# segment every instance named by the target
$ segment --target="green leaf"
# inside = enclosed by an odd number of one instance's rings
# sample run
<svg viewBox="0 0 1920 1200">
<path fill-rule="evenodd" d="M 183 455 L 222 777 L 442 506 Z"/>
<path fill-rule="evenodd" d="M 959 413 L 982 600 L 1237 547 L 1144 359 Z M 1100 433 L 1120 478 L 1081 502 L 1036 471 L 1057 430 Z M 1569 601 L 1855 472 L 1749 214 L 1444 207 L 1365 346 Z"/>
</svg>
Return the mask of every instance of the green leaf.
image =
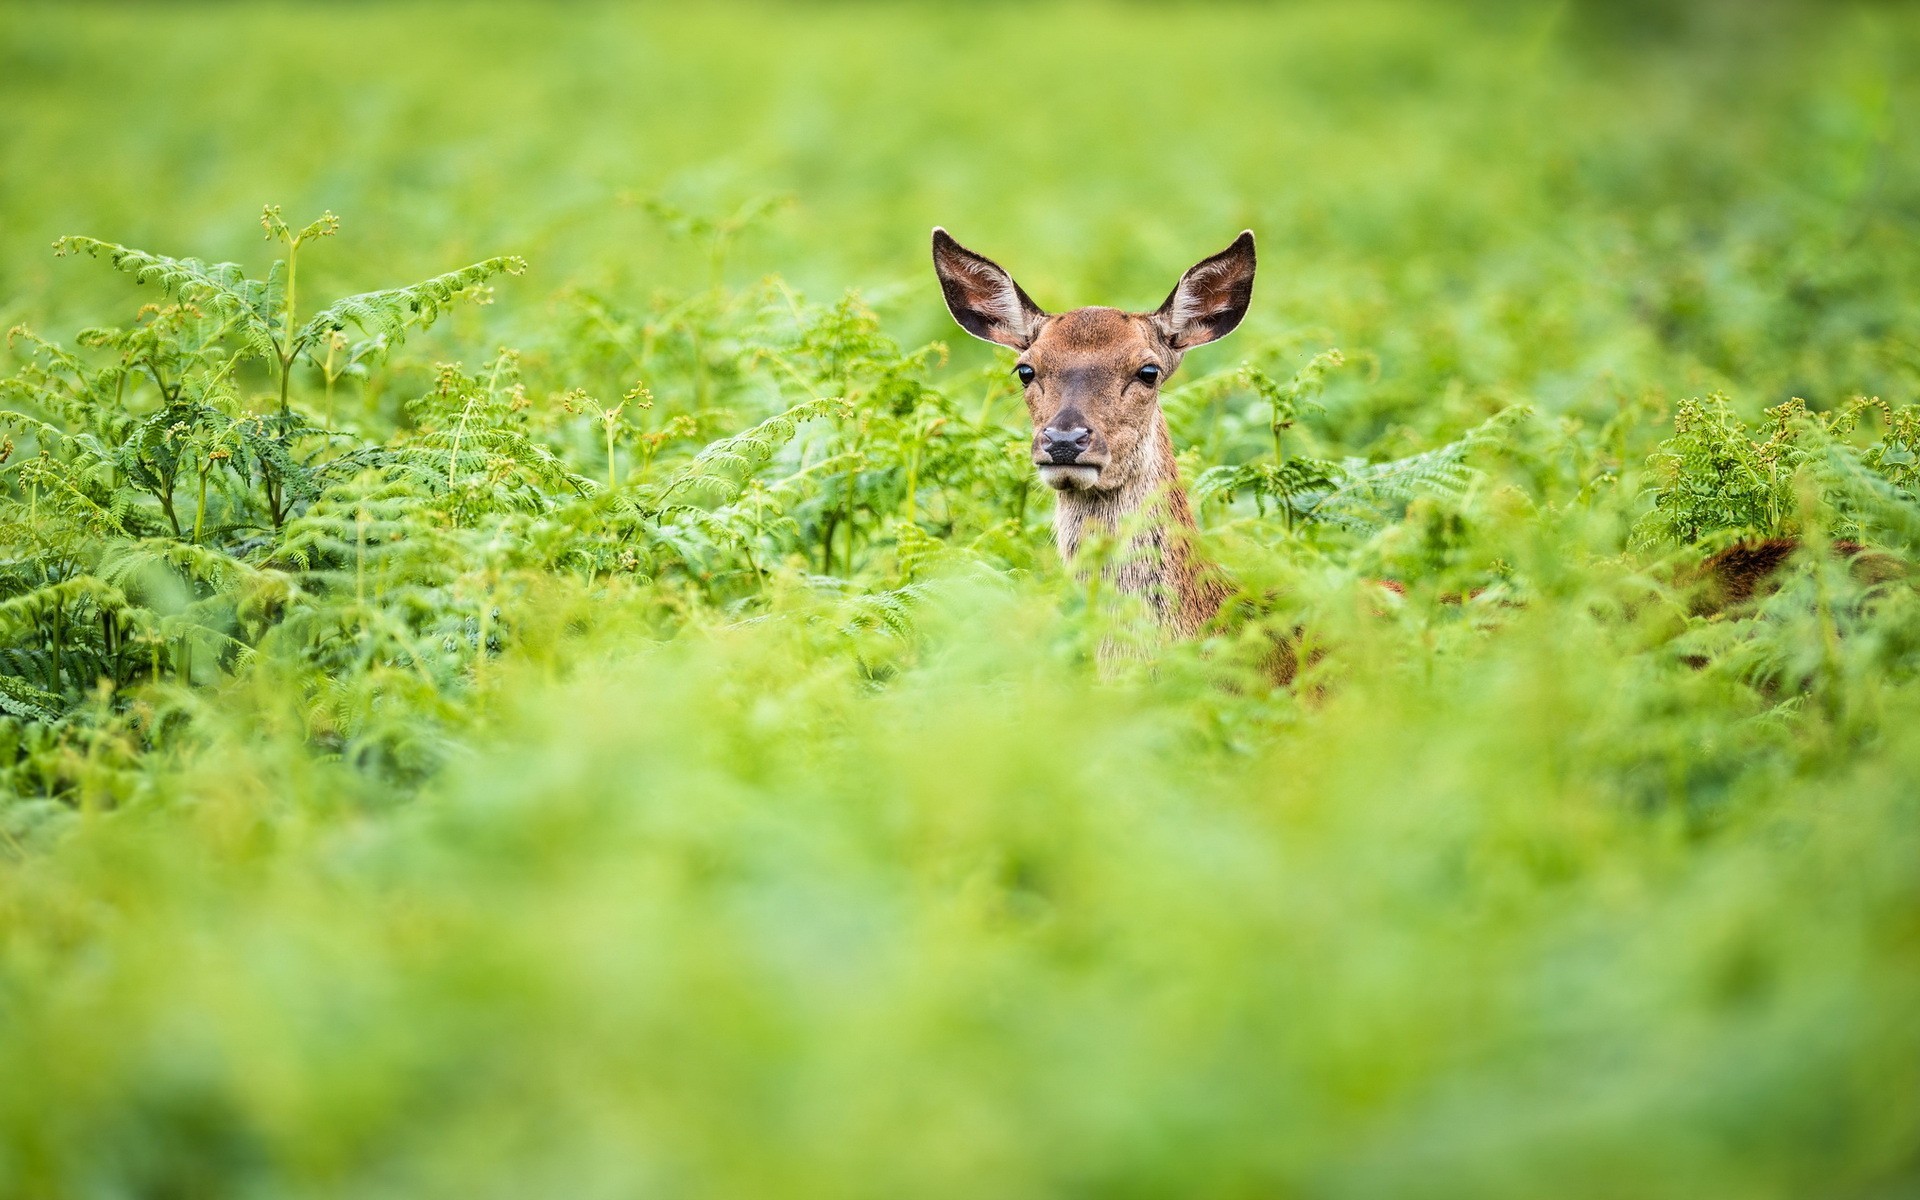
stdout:
<svg viewBox="0 0 1920 1200">
<path fill-rule="evenodd" d="M 233 263 L 210 264 L 196 258 L 175 259 L 84 236 L 68 236 L 55 241 L 56 255 L 82 252 L 95 257 L 105 256 L 116 269 L 133 275 L 137 283 L 158 282 L 163 289 L 185 302 L 204 307 L 236 322 L 236 328 L 248 350 L 260 358 L 273 356 L 275 315 L 268 285 L 245 277 L 242 267 Z"/>
<path fill-rule="evenodd" d="M 398 344 L 405 332 L 428 328 L 448 305 L 465 297 L 486 280 L 500 274 L 522 274 L 526 269 L 526 262 L 515 255 L 488 259 L 410 286 L 367 292 L 344 297 L 318 312 L 301 327 L 294 340 L 296 351 L 306 349 L 332 332 L 351 323 L 369 335 L 385 335 L 391 344 Z"/>
</svg>

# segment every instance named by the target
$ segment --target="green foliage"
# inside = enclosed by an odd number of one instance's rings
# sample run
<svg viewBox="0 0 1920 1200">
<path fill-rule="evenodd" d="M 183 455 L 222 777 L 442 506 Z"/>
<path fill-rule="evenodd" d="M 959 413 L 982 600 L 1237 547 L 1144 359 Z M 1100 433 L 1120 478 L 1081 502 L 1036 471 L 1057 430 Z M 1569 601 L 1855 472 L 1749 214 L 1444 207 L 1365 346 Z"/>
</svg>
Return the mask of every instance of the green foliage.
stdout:
<svg viewBox="0 0 1920 1200">
<path fill-rule="evenodd" d="M 1249 363 L 1241 368 L 1238 379 L 1268 405 L 1273 461 L 1210 468 L 1194 481 L 1195 498 L 1203 502 L 1217 495 L 1230 500 L 1239 492 L 1251 493 L 1262 516 L 1269 499 L 1277 504 L 1290 528 L 1303 511 L 1310 511 L 1314 500 L 1325 496 L 1342 480 L 1341 466 L 1329 460 L 1286 456 L 1282 433 L 1293 426 L 1304 404 L 1324 386 L 1327 372 L 1345 361 L 1338 349 L 1318 354 L 1282 385 Z"/>
<path fill-rule="evenodd" d="M 1920 171 L 1910 59 L 1920 21 L 1895 7 L 1702 4 L 1630 21 L 1586 5 L 1384 3 L 1355 6 L 494 6 L 362 5 L 312 15 L 267 5 L 8 6 L 0 62 L 0 428 L 0 1196 L 1675 1196 L 1904 1195 L 1920 1160 L 1919 863 L 1920 371 L 1912 354 Z M 1230 346 L 1197 348 L 1164 403 L 1201 526 L 1195 549 L 1230 575 L 1236 597 L 1204 639 L 1102 664 L 1127 615 L 1058 563 L 1005 355 L 954 330 L 926 267 L 924 229 L 937 220 L 1010 265 L 1041 304 L 1153 304 L 1193 258 L 1249 224 L 1261 237 L 1256 305 Z M 1712 609 L 1697 563 L 1733 541 L 1783 535 L 1798 545 L 1752 600 Z M 244 220 L 264 191 L 335 218 Z M 203 256 L 170 257 L 62 233 L 73 228 Z M 1297 684 L 1271 686 L 1276 641 L 1293 646 Z"/>
<path fill-rule="evenodd" d="M 293 360 L 311 350 L 315 338 L 351 321 L 373 328 L 390 344 L 513 260 L 495 260 L 412 287 L 354 296 L 325 310 L 304 330 L 295 329 L 295 253 L 302 242 L 333 233 L 338 223 L 330 214 L 294 234 L 269 207 L 263 224 L 289 248 L 263 280 L 247 278 L 239 266 L 165 257 L 87 238 L 62 238 L 56 251 L 103 255 L 140 283 L 157 282 L 176 302 L 142 309 L 131 326 L 84 331 L 82 358 L 22 329 L 13 338 L 29 352 L 3 393 L 13 407 L 0 415 L 29 445 L 7 466 L 0 518 L 9 563 L 8 657 L 40 667 L 31 716 L 82 706 L 98 680 L 111 691 L 170 677 L 189 682 L 199 658 L 202 674 L 252 662 L 254 644 L 290 597 L 310 595 L 317 582 L 271 569 L 278 562 L 314 563 L 311 522 L 287 522 L 323 498 L 336 480 L 379 464 L 403 465 L 413 447 L 383 447 L 326 430 L 285 404 Z M 250 409 L 238 371 L 250 360 L 278 373 L 281 406 Z"/>
<path fill-rule="evenodd" d="M 1920 407 L 1859 398 L 1830 413 L 1813 413 L 1798 399 L 1769 410 L 1767 426 L 1756 432 L 1734 414 L 1725 395 L 1706 399 L 1681 401 L 1674 414 L 1674 435 L 1661 443 L 1650 461 L 1652 507 L 1636 527 L 1636 538 L 1645 545 L 1711 543 L 1800 534 L 1810 505 L 1817 505 L 1834 533 L 1847 537 L 1890 536 L 1910 547 L 1916 462 L 1920 457 Z M 1879 437 L 1860 427 L 1866 416 L 1878 417 Z"/>
<path fill-rule="evenodd" d="M 1528 411 L 1522 405 L 1505 410 L 1444 445 L 1380 463 L 1352 457 L 1342 461 L 1287 454 L 1283 434 L 1294 426 L 1304 408 L 1325 385 L 1327 372 L 1345 361 L 1339 350 L 1318 353 L 1283 385 L 1249 363 L 1230 379 L 1246 387 L 1268 406 L 1273 460 L 1210 467 L 1196 478 L 1193 489 L 1196 500 L 1232 500 L 1240 493 L 1251 495 L 1262 518 L 1268 502 L 1274 503 L 1289 530 L 1303 522 L 1321 523 L 1355 534 L 1376 534 L 1400 517 L 1415 500 L 1428 496 L 1459 500 L 1479 474 L 1466 461 L 1476 451 L 1498 449 L 1507 430 Z M 1192 393 L 1232 392 L 1209 379 L 1192 388 Z M 1181 399 L 1192 404 L 1192 394 Z"/>
<path fill-rule="evenodd" d="M 123 270 L 164 283 L 178 302 L 144 310 L 129 328 L 87 330 L 80 355 L 19 329 L 27 354 L 4 394 L 19 407 L 0 414 L 33 447 L 7 467 L 13 488 L 0 502 L 0 529 L 13 530 L 10 654 L 38 683 L 9 700 L 27 718 L 91 710 L 94 678 L 126 697 L 163 680 L 211 682 L 220 672 L 251 669 L 263 647 L 304 698 L 321 743 L 352 747 L 373 717 L 340 700 L 340 688 L 402 672 L 426 690 L 425 723 L 464 693 L 478 660 L 500 651 L 512 629 L 482 610 L 503 581 L 560 572 L 596 587 L 614 576 L 671 586 L 671 602 L 760 607 L 771 572 L 806 568 L 817 545 L 820 574 L 910 580 L 945 535 L 999 531 L 1008 499 L 1024 514 L 1027 469 L 1007 453 L 1007 429 L 967 413 L 926 378 L 941 348 L 902 352 L 854 296 L 816 312 L 785 292 L 783 331 L 736 296 L 721 299 L 715 313 L 751 322 L 729 377 L 764 376 L 779 407 L 739 431 L 699 444 L 700 429 L 730 414 L 714 409 L 679 413 L 629 435 L 623 414 L 651 415 L 655 402 L 643 384 L 609 407 L 577 387 L 537 402 L 529 393 L 519 352 L 503 349 L 477 370 L 442 362 L 389 436 L 322 425 L 304 411 L 245 396 L 236 369 L 257 358 L 287 387 L 289 363 L 350 322 L 391 350 L 483 279 L 518 262 L 501 257 L 409 287 L 349 296 L 296 329 L 291 321 L 293 249 L 338 227 L 331 215 L 294 234 L 269 207 L 265 224 L 290 250 L 262 284 L 229 263 L 217 268 L 69 238 L 61 246 L 104 247 Z M 598 427 L 604 484 L 574 469 L 570 425 L 583 416 Z M 901 593 L 888 591 L 861 609 L 887 628 L 905 631 Z M 382 743 L 366 753 L 411 775 L 432 761 Z"/>
</svg>

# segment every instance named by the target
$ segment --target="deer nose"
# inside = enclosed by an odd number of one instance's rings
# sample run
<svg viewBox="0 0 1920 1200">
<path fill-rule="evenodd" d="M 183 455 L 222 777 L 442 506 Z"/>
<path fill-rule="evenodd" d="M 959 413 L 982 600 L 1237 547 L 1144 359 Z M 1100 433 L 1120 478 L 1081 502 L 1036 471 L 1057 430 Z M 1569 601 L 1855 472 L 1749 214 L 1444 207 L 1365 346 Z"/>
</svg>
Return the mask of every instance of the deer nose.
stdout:
<svg viewBox="0 0 1920 1200">
<path fill-rule="evenodd" d="M 1055 464 L 1070 464 L 1091 445 L 1091 430 L 1081 425 L 1069 428 L 1046 427 L 1041 431 L 1041 447 L 1050 457 Z"/>
</svg>

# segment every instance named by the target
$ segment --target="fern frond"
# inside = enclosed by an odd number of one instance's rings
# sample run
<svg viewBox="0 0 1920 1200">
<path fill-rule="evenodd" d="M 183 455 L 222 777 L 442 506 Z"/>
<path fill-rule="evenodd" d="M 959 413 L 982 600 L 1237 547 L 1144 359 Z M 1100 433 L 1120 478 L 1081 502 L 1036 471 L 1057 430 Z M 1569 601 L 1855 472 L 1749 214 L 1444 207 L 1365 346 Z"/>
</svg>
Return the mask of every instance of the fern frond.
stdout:
<svg viewBox="0 0 1920 1200">
<path fill-rule="evenodd" d="M 1309 508 L 1307 514 L 1313 520 L 1345 527 L 1364 533 L 1375 532 L 1395 520 L 1416 499 L 1433 496 L 1459 498 L 1480 474 L 1466 462 L 1474 452 L 1504 444 L 1509 429 L 1532 414 L 1530 406 L 1515 405 L 1498 413 L 1446 445 L 1406 457 L 1373 464 L 1347 463 L 1342 482 Z"/>
<path fill-rule="evenodd" d="M 429 327 L 447 306 L 466 295 L 492 277 L 502 274 L 521 274 L 527 269 L 525 260 L 513 255 L 491 258 L 410 286 L 373 291 L 344 297 L 318 312 L 302 326 L 293 339 L 296 350 L 308 348 L 332 332 L 353 324 L 369 335 L 385 337 L 395 344 L 404 332 Z"/>
<path fill-rule="evenodd" d="M 925 601 L 929 593 L 928 584 L 910 583 L 899 588 L 853 597 L 847 602 L 845 631 L 849 632 L 877 630 L 902 639 L 911 638 L 915 632 L 917 610 Z"/>
<path fill-rule="evenodd" d="M 1855 450 L 1833 439 L 1823 439 L 1815 454 L 1809 457 L 1808 466 L 1819 485 L 1849 515 L 1868 530 L 1912 552 L 1920 551 L 1920 498 L 1874 470 Z"/>
<path fill-rule="evenodd" d="M 87 603 L 102 611 L 121 612 L 130 608 L 127 598 L 120 589 L 96 577 L 83 575 L 46 585 L 0 602 L 0 628 L 15 633 L 37 630 L 39 624 L 57 609 L 81 603 Z"/>
<path fill-rule="evenodd" d="M 13 717 L 48 723 L 58 720 L 66 703 L 58 696 L 33 685 L 12 671 L 0 671 L 0 712 Z"/>
<path fill-rule="evenodd" d="M 851 407 L 838 396 L 804 400 L 740 433 L 708 444 L 661 492 L 661 504 L 683 487 L 717 497 L 720 503 L 738 496 L 748 476 L 770 461 L 779 448 L 794 439 L 802 423 L 817 418 L 845 415 Z"/>
<path fill-rule="evenodd" d="M 197 258 L 171 258 L 84 236 L 66 236 L 54 242 L 56 254 L 83 253 L 96 257 L 105 256 L 114 268 L 132 275 L 137 283 L 156 282 L 168 293 L 234 320 L 236 328 L 249 351 L 264 358 L 273 354 L 274 318 L 265 283 L 246 278 L 242 267 L 233 263 L 210 264 Z"/>
<path fill-rule="evenodd" d="M 260 574 L 256 568 L 215 549 L 170 538 L 146 538 L 117 546 L 103 556 L 99 570 L 104 580 L 122 587 L 130 586 L 156 567 L 164 567 L 191 581 L 211 587 L 217 594 L 230 592 Z"/>
</svg>

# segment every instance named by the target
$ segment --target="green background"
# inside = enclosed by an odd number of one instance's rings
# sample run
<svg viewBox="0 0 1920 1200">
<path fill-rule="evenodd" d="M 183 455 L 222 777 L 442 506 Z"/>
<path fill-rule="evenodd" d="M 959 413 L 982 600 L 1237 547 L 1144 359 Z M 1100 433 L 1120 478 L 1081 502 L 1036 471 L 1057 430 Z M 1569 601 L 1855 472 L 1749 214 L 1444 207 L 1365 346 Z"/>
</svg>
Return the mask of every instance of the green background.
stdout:
<svg viewBox="0 0 1920 1200">
<path fill-rule="evenodd" d="M 635 371 L 583 318 L 583 297 L 639 314 L 777 274 L 819 303 L 856 288 L 900 344 L 951 343 L 937 386 L 1020 453 L 998 357 L 952 329 L 925 260 L 933 224 L 1008 265 L 1042 305 L 1157 305 L 1182 268 L 1254 227 L 1262 256 L 1254 313 L 1231 343 L 1194 354 L 1187 377 L 1338 345 L 1351 360 L 1296 435 L 1323 453 L 1381 459 L 1436 447 L 1516 402 L 1538 414 L 1463 499 L 1416 507 L 1363 539 L 1293 531 L 1247 505 L 1203 509 L 1210 546 L 1280 615 L 1333 648 L 1309 687 L 1254 687 L 1191 647 L 1113 679 L 1094 665 L 1100 629 L 1048 547 L 1043 494 L 991 554 L 951 534 L 944 568 L 918 577 L 881 538 L 849 579 L 823 580 L 796 554 L 726 605 L 654 584 L 556 570 L 505 577 L 477 550 L 450 588 L 498 588 L 510 645 L 422 684 L 390 661 L 324 680 L 279 661 L 132 697 L 176 732 L 126 752 L 119 715 L 57 733 L 8 719 L 0 849 L 0 1194 L 11 1196 L 1899 1197 L 1920 1191 L 1920 617 L 1910 588 L 1877 598 L 1816 552 L 1774 608 L 1727 618 L 1688 611 L 1672 548 L 1630 542 L 1676 402 L 1722 389 L 1745 415 L 1798 396 L 1827 411 L 1858 395 L 1910 402 L 1920 379 L 1920 16 L 1901 5 L 698 4 L 0 5 L 0 316 L 64 341 L 151 298 L 98 262 L 50 253 L 63 233 L 264 268 L 259 206 L 342 214 L 342 233 L 301 260 L 303 295 L 396 285 L 497 253 L 533 264 L 414 344 L 345 417 L 376 440 L 396 434 L 439 361 L 523 349 L 530 395 L 623 393 Z M 1265 415 L 1239 392 L 1250 417 L 1178 418 L 1202 466 L 1264 453 Z M 585 476 L 602 472 L 592 426 L 556 416 L 540 429 Z M 1001 519 L 979 481 L 953 480 L 942 512 L 973 533 Z M 669 355 L 648 371 L 663 419 L 707 388 Z M 683 235 L 656 205 L 717 220 L 775 201 L 724 242 Z M 767 415 L 750 366 L 722 394 L 738 425 Z M 917 607 L 906 635 L 870 617 L 911 578 Z M 1491 579 L 1524 580 L 1524 602 L 1472 595 Z M 1389 573 L 1409 585 L 1402 604 L 1365 582 Z"/>
</svg>

